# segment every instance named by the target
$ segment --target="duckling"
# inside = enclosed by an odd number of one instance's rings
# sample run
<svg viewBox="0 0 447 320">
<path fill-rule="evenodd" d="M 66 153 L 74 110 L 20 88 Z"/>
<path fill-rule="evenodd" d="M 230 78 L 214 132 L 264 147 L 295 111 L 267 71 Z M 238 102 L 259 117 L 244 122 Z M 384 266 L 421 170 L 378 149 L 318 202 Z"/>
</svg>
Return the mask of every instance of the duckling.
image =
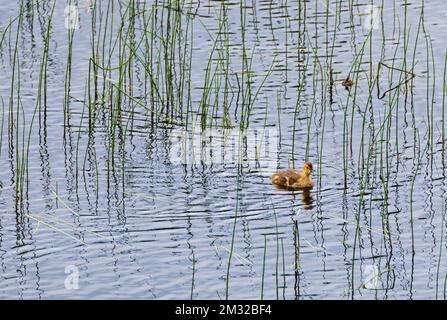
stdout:
<svg viewBox="0 0 447 320">
<path fill-rule="evenodd" d="M 344 80 L 343 80 L 341 84 L 345 87 L 346 90 L 349 90 L 352 86 L 354 84 L 352 80 L 349 77 L 349 76 Z"/>
<path fill-rule="evenodd" d="M 288 169 L 290 170 L 280 171 L 274 174 L 271 178 L 273 184 L 282 187 L 294 189 L 313 188 L 313 182 L 311 176 L 313 170 L 313 166 L 311 162 L 306 162 L 303 167 L 303 171 Z"/>
</svg>

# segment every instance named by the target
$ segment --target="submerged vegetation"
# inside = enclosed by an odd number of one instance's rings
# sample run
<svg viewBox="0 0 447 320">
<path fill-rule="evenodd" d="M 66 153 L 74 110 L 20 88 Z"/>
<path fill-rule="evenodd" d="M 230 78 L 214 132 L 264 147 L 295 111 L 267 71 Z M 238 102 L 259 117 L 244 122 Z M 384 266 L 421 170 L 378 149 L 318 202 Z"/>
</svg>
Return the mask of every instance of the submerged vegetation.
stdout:
<svg viewBox="0 0 447 320">
<path fill-rule="evenodd" d="M 431 34 L 426 1 L 342 0 L 221 1 L 169 0 L 101 0 L 93 1 L 17 0 L 0 23 L 1 94 L 0 157 L 3 170 L 0 178 L 0 242 L 0 252 L 7 213 L 14 216 L 18 242 L 34 241 L 36 223 L 83 247 L 94 241 L 113 242 L 128 231 L 127 220 L 147 207 L 164 207 L 176 197 L 175 211 L 187 225 L 188 268 L 181 284 L 188 287 L 180 298 L 212 297 L 301 298 L 318 290 L 307 275 L 306 262 L 312 254 L 318 257 L 317 270 L 333 268 L 331 257 L 337 261 L 337 277 L 344 273 L 345 282 L 337 284 L 337 297 L 383 297 L 429 295 L 438 298 L 446 297 L 445 239 L 445 125 L 447 52 L 441 36 Z M 248 162 L 245 147 L 249 129 L 264 130 L 273 128 L 278 131 L 278 151 L 268 160 L 276 168 L 299 167 L 306 161 L 314 162 L 314 190 L 305 192 L 278 191 L 270 186 L 269 175 Z M 172 166 L 167 155 L 173 146 L 172 131 L 193 134 L 211 132 L 238 133 L 237 165 L 198 163 Z M 226 216 L 218 221 L 212 246 L 217 252 L 205 257 L 189 229 L 196 223 L 195 208 L 211 216 L 217 212 Z M 217 255 L 219 261 L 217 287 L 207 291 L 206 260 Z M 118 220 L 110 232 L 99 231 L 83 218 L 102 215 Z M 426 266 L 417 266 L 427 250 L 436 285 L 420 288 Z M 379 287 L 372 290 L 365 281 L 364 265 L 379 266 Z M 249 237 L 252 214 L 261 214 L 267 226 L 254 228 L 254 240 Z M 200 206 L 191 199 L 201 185 L 204 189 Z M 207 136 L 199 144 L 220 144 L 219 137 Z M 325 243 L 326 219 L 336 229 Z M 421 227 L 430 230 L 434 240 L 427 240 L 427 233 L 419 233 Z M 171 213 L 165 224 L 169 227 L 178 219 Z M 334 297 L 329 287 L 320 296 Z M 58 214 L 62 209 L 70 215 L 64 218 Z"/>
</svg>

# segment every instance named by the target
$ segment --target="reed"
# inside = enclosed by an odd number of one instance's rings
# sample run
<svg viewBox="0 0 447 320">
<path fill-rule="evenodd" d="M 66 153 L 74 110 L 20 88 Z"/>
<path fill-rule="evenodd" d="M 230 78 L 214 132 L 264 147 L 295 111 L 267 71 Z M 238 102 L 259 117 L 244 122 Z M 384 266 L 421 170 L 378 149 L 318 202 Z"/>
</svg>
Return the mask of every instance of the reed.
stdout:
<svg viewBox="0 0 447 320">
<path fill-rule="evenodd" d="M 262 271 L 261 286 L 261 292 L 260 299 L 263 300 L 264 298 L 264 293 L 265 277 L 266 265 L 267 247 L 267 237 L 268 236 L 264 235 L 264 250 L 262 267 Z"/>
</svg>

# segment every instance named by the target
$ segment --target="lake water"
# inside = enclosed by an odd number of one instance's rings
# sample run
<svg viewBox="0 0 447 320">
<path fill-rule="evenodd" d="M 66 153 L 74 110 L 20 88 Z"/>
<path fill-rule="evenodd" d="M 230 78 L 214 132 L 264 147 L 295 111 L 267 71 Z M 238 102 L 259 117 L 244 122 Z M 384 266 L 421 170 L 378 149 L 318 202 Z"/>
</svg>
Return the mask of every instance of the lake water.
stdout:
<svg viewBox="0 0 447 320">
<path fill-rule="evenodd" d="M 191 299 L 445 299 L 447 274 L 446 203 L 446 166 L 444 150 L 444 67 L 446 56 L 447 9 L 443 0 L 420 1 L 336 0 L 226 1 L 224 5 L 216 1 L 80 1 L 69 8 L 66 1 L 52 1 L 0 0 L 2 11 L 0 18 L 0 92 L 2 105 L 0 171 L 0 299 Z M 270 175 L 280 168 L 301 167 L 306 160 L 313 162 L 315 187 L 309 191 L 280 190 L 271 185 Z M 349 77 L 353 85 L 346 89 L 341 82 Z"/>
</svg>

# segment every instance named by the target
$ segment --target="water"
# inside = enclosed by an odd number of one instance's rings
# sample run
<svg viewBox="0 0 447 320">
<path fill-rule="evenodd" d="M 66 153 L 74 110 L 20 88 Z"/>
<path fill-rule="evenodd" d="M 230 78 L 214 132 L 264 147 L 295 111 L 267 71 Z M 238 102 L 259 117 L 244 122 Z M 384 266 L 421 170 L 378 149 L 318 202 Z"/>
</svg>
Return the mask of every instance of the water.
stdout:
<svg viewBox="0 0 447 320">
<path fill-rule="evenodd" d="M 244 91 L 237 93 L 243 77 L 243 37 L 250 65 L 253 96 L 258 91 L 249 119 L 249 138 L 267 136 L 271 149 L 257 161 L 253 161 L 253 141 L 230 149 L 234 159 L 223 159 L 205 148 L 202 154 L 186 162 L 174 155 L 186 116 L 152 125 L 150 118 L 149 82 L 142 63 L 134 57 L 131 84 L 126 82 L 120 126 L 111 125 L 117 110 L 110 110 L 110 96 L 116 101 L 119 58 L 118 49 L 111 54 L 112 78 L 105 80 L 113 90 L 98 107 L 94 131 L 89 135 L 88 88 L 93 89 L 93 76 L 89 77 L 89 60 L 92 56 L 92 9 L 79 3 L 80 29 L 74 30 L 69 123 L 64 118 L 65 79 L 69 48 L 64 1 L 56 1 L 47 58 L 47 103 L 34 118 L 49 15 L 53 1 L 1 1 L 0 29 L 2 33 L 0 92 L 3 102 L 0 186 L 0 299 L 107 298 L 182 299 L 242 299 L 312 299 L 425 299 L 444 298 L 447 269 L 444 209 L 446 185 L 442 114 L 446 11 L 443 0 L 426 1 L 421 21 L 422 2 L 388 1 L 360 1 L 245 1 L 245 35 L 241 33 L 240 2 L 227 2 L 228 30 L 219 30 L 220 2 L 185 2 L 181 26 L 186 33 L 186 12 L 193 13 L 193 37 L 189 133 L 200 131 L 200 111 L 208 61 L 218 33 L 228 34 L 229 78 L 229 118 L 235 129 L 223 129 L 223 96 L 212 91 L 207 104 L 214 128 L 206 132 L 214 137 L 208 146 L 217 146 L 228 140 L 238 144 Z M 303 165 L 307 153 L 315 168 L 315 187 L 309 192 L 274 189 L 268 177 L 277 169 Z M 28 183 L 21 203 L 16 196 L 17 182 L 29 133 Z M 115 39 L 127 7 L 116 4 L 107 26 Z M 18 19 L 8 30 L 9 22 L 19 15 L 19 3 L 24 5 L 14 82 L 12 87 L 14 52 Z M 212 71 L 226 56 L 220 41 L 211 61 Z M 136 43 L 141 40 L 144 19 L 140 11 L 135 27 Z M 381 93 L 393 89 L 381 100 L 375 83 L 380 60 L 386 65 L 381 67 L 379 82 Z M 340 84 L 348 75 L 356 82 L 349 92 Z M 150 16 L 153 0 L 135 5 Z M 414 79 L 402 71 L 406 55 L 406 69 L 411 71 L 414 56 Z M 98 8 L 105 15 L 108 1 L 97 1 Z M 334 81 L 331 98 L 328 82 L 331 67 Z M 155 39 L 155 50 L 163 51 L 162 44 Z M 164 66 L 163 54 L 153 59 Z M 235 160 L 242 154 L 244 161 L 239 165 Z M 409 40 L 405 54 L 403 39 Z M 9 106 L 13 87 L 12 113 Z M 178 94 L 179 74 L 175 74 Z M 145 55 L 142 44 L 138 54 Z M 20 93 L 17 85 L 20 70 Z M 214 74 L 218 78 L 224 68 Z"/>
</svg>

